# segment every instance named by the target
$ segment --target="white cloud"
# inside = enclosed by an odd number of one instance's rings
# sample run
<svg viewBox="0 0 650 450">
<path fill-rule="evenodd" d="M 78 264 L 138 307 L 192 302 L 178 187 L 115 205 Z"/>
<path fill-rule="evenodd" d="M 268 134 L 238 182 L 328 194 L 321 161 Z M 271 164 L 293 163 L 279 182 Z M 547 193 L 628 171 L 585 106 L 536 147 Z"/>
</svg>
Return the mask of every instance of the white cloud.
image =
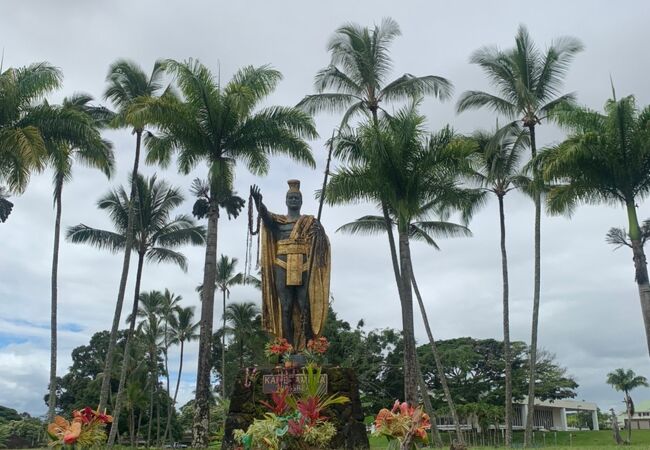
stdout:
<svg viewBox="0 0 650 450">
<path fill-rule="evenodd" d="M 193 0 L 172 8 L 150 0 L 137 2 L 113 1 L 109 9 L 96 2 L 20 2 L 0 16 L 6 67 L 47 60 L 63 69 L 65 86 L 52 100 L 83 90 L 101 98 L 107 66 L 118 57 L 133 58 L 147 68 L 159 57 L 197 57 L 226 79 L 241 65 L 271 63 L 286 76 L 268 102 L 292 105 L 312 90 L 313 75 L 329 61 L 325 44 L 335 28 L 348 21 L 371 25 L 390 15 L 400 24 L 403 34 L 391 48 L 395 73 L 438 74 L 451 78 L 457 91 L 489 88 L 481 70 L 466 63 L 471 52 L 488 43 L 510 48 L 518 23 L 525 23 L 540 47 L 561 35 L 577 35 L 587 47 L 576 59 L 567 78 L 566 91 L 577 91 L 580 102 L 599 109 L 610 94 L 609 75 L 613 77 L 619 95 L 635 93 L 641 106 L 650 103 L 650 86 L 647 82 L 650 60 L 638 57 L 639 42 L 648 42 L 650 4 L 639 0 L 622 6 L 611 2 L 546 2 L 532 14 L 515 2 L 483 3 L 460 1 L 443 5 L 411 2 L 398 5 L 392 1 L 326 2 L 212 2 Z M 626 224 L 621 208 L 581 208 L 572 219 L 544 218 L 540 344 L 555 353 L 581 383 L 580 396 L 606 405 L 617 404 L 619 396 L 604 383 L 606 371 L 627 366 L 648 377 L 650 373 L 630 255 L 625 248 L 614 253 L 603 241 L 607 228 Z M 39 413 L 45 409 L 42 398 L 47 386 L 48 330 L 15 322 L 47 325 L 49 318 L 49 285 L 53 222 L 50 172 L 35 176 L 24 196 L 14 198 L 15 208 L 8 222 L 0 226 L 0 332 L 28 341 L 0 346 L 0 404 Z M 474 238 L 441 241 L 442 253 L 417 245 L 413 246 L 417 274 L 436 336 L 446 338 L 463 335 L 500 337 L 501 288 L 497 214 L 492 203 L 471 222 Z M 384 238 L 354 238 L 332 233 L 338 226 L 374 210 L 367 204 L 324 210 L 324 223 L 332 238 L 333 264 L 332 290 L 338 315 L 354 324 L 363 317 L 368 327 L 400 327 L 399 306 Z M 122 257 L 63 242 L 60 263 L 60 323 L 80 324 L 82 332 L 61 332 L 59 375 L 68 367 L 71 348 L 86 343 L 94 332 L 111 327 Z M 507 202 L 513 338 L 529 340 L 532 289 L 532 207 L 528 201 L 514 194 Z M 97 227 L 111 227 L 105 215 L 94 207 L 96 200 L 110 188 L 126 181 L 133 150 L 133 136 L 126 130 L 106 134 L 115 143 L 117 175 L 109 182 L 93 170 L 76 166 L 73 181 L 64 188 L 63 228 L 82 222 Z M 259 183 L 271 210 L 282 211 L 286 178 L 301 177 L 305 193 L 320 188 L 325 157 L 322 139 L 313 144 L 319 170 L 309 171 L 281 158 L 275 159 L 266 178 L 254 178 L 239 167 L 235 187 L 244 195 L 251 183 Z M 146 266 L 143 278 L 143 290 L 168 288 L 183 296 L 186 304 L 199 305 L 194 287 L 202 281 L 203 249 L 188 247 L 189 273 L 167 266 Z M 422 105 L 432 130 L 449 123 L 462 132 L 492 127 L 496 117 L 484 111 L 455 115 L 453 102 L 443 104 L 430 100 Z M 246 218 L 220 222 L 219 252 L 244 259 Z M 201 166 L 189 178 L 178 175 L 174 167 L 165 170 L 144 166 L 144 174 L 156 173 L 187 191 L 192 177 L 206 174 Z M 559 140 L 562 132 L 545 124 L 537 132 L 542 145 Z M 338 119 L 319 115 L 316 123 L 322 136 L 329 136 Z M 196 351 L 189 350 L 184 365 L 189 381 L 196 372 Z M 235 290 L 232 300 L 256 299 L 254 291 Z M 316 211 L 316 201 L 306 194 L 304 211 Z M 128 287 L 123 318 L 131 307 L 132 279 Z M 193 382 L 183 381 L 183 395 L 189 399 Z M 648 204 L 641 204 L 640 218 L 650 217 Z M 426 340 L 417 315 L 419 341 Z M 192 204 L 189 198 L 181 209 L 189 213 Z M 602 33 L 614 25 L 616 33 Z"/>
</svg>

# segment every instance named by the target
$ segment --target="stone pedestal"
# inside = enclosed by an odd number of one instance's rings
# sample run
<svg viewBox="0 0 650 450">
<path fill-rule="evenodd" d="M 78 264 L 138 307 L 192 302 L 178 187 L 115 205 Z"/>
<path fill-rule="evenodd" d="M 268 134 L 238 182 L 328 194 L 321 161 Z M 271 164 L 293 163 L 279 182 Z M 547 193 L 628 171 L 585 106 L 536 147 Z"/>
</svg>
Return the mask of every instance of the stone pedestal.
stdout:
<svg viewBox="0 0 650 450">
<path fill-rule="evenodd" d="M 328 375 L 328 395 L 335 394 L 343 395 L 349 398 L 351 402 L 341 405 L 334 405 L 325 412 L 337 429 L 337 434 L 330 443 L 330 448 L 341 449 L 370 449 L 359 396 L 358 381 L 354 370 L 350 368 L 324 367 L 321 372 Z M 270 401 L 270 396 L 263 393 L 262 375 L 274 374 L 274 370 L 270 368 L 258 369 L 255 379 L 247 378 L 246 371 L 242 370 L 238 375 L 231 398 L 229 412 L 227 416 L 222 450 L 231 450 L 235 448 L 236 444 L 233 439 L 233 429 L 247 429 L 255 418 L 262 418 L 267 409 L 260 404 L 260 400 Z"/>
</svg>

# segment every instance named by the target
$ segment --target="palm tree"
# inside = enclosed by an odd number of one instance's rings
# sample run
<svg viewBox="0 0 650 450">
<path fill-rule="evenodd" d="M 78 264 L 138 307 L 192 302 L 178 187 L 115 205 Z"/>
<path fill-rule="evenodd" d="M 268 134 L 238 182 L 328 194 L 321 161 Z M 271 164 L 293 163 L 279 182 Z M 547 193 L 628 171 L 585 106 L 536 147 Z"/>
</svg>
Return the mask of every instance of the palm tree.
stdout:
<svg viewBox="0 0 650 450">
<path fill-rule="evenodd" d="M 498 91 L 496 95 L 481 91 L 468 91 L 462 94 L 457 104 L 458 112 L 486 107 L 509 118 L 520 120 L 529 133 L 531 155 L 534 159 L 537 153 L 535 128 L 540 125 L 554 107 L 574 102 L 574 93 L 559 95 L 568 68 L 575 55 L 583 49 L 583 45 L 576 38 L 566 37 L 556 39 L 543 53 L 536 47 L 526 28 L 522 25 L 518 30 L 515 40 L 515 48 L 503 51 L 493 46 L 479 49 L 471 56 L 470 61 L 480 66 Z M 531 334 L 529 376 L 528 407 L 525 435 L 525 446 L 531 446 L 534 409 L 535 387 L 535 366 L 537 347 L 540 289 L 541 191 L 539 184 L 539 174 L 535 171 L 533 197 L 535 205 L 535 247 L 533 308 Z"/>
<path fill-rule="evenodd" d="M 248 347 L 249 340 L 256 332 L 256 328 L 254 324 L 255 319 L 262 313 L 259 308 L 254 302 L 245 302 L 241 303 L 230 303 L 225 310 L 223 320 L 228 323 L 228 327 L 224 327 L 224 334 L 229 333 L 233 336 L 233 340 L 237 346 L 238 350 L 239 368 L 244 367 L 243 356 L 244 358 L 244 349 Z M 225 338 L 222 344 L 222 354 L 225 354 Z M 225 363 L 222 367 L 222 374 L 225 374 Z"/>
<path fill-rule="evenodd" d="M 61 107 L 51 107 L 55 114 L 66 119 L 72 126 L 76 126 L 79 130 L 78 134 L 83 140 L 72 140 L 58 136 L 46 140 L 46 147 L 50 164 L 54 171 L 54 202 L 56 211 L 54 237 L 51 283 L 51 346 L 50 383 L 48 403 L 48 422 L 54 419 L 56 397 L 57 337 L 58 270 L 60 235 L 60 227 L 62 211 L 62 192 L 64 183 L 72 178 L 72 166 L 75 160 L 90 167 L 99 169 L 109 178 L 114 166 L 112 145 L 108 142 L 101 139 L 98 129 L 105 126 L 112 115 L 106 108 L 91 105 L 92 97 L 85 94 L 76 94 L 63 100 Z"/>
<path fill-rule="evenodd" d="M 21 193 L 25 190 L 32 171 L 44 168 L 46 153 L 45 140 L 42 127 L 47 126 L 51 132 L 62 135 L 72 131 L 65 121 L 55 121 L 51 109 L 35 104 L 44 98 L 47 94 L 60 87 L 63 75 L 60 70 L 46 62 L 41 62 L 18 68 L 9 68 L 0 74 L 0 180 L 10 192 Z"/>
<path fill-rule="evenodd" d="M 184 344 L 195 340 L 199 337 L 198 333 L 199 323 L 194 321 L 194 307 L 179 307 L 174 312 L 169 319 L 170 334 L 168 343 L 171 345 L 180 344 L 180 358 L 178 375 L 173 397 L 172 406 L 175 408 L 181 377 L 183 366 Z M 171 421 L 171 415 L 169 415 L 167 424 L 163 439 L 166 440 L 170 429 Z"/>
<path fill-rule="evenodd" d="M 222 349 L 222 373 L 221 371 L 222 398 L 226 398 L 225 385 L 225 359 L 226 317 L 226 300 L 230 295 L 230 288 L 235 285 L 241 285 L 245 283 L 246 278 L 242 272 L 234 273 L 238 260 L 237 258 L 230 258 L 225 255 L 221 255 L 217 263 L 216 288 L 221 291 L 223 300 L 223 308 Z M 204 286 L 200 285 L 196 291 L 202 292 Z"/>
<path fill-rule="evenodd" d="M 162 181 L 158 181 L 155 175 L 148 179 L 138 175 L 136 185 L 136 198 L 132 208 L 135 212 L 133 248 L 138 252 L 138 263 L 135 284 L 134 300 L 124 353 L 127 353 L 134 332 L 140 294 L 140 287 L 145 259 L 158 263 L 169 262 L 176 264 L 183 270 L 187 270 L 186 256 L 172 249 L 188 244 L 201 245 L 205 243 L 205 227 L 195 225 L 191 217 L 182 214 L 170 219 L 171 211 L 181 205 L 184 199 L 179 190 Z M 69 228 L 68 239 L 75 243 L 80 242 L 115 251 L 121 250 L 126 246 L 130 204 L 129 197 L 123 187 L 116 191 L 112 191 L 99 201 L 98 206 L 109 213 L 117 232 L 95 229 L 82 224 Z M 126 380 L 126 369 L 124 365 L 121 372 L 116 404 L 113 413 L 118 416 L 121 406 L 121 396 Z M 117 428 L 118 421 L 114 421 L 109 439 L 109 444 L 113 442 Z"/>
<path fill-rule="evenodd" d="M 159 315 L 149 315 L 145 320 L 141 321 L 139 328 L 142 335 L 142 339 L 147 349 L 150 381 L 149 382 L 149 419 L 147 429 L 147 447 L 150 447 L 153 422 L 154 395 L 158 390 L 159 384 L 158 379 L 159 355 L 163 338 L 163 330 L 161 326 L 161 321 Z M 117 426 L 111 426 L 111 434 L 117 434 Z M 159 419 L 158 421 L 158 429 L 159 427 Z"/>
<path fill-rule="evenodd" d="M 222 200 L 233 195 L 234 163 L 241 162 L 254 174 L 265 174 L 269 166 L 269 156 L 273 154 L 285 154 L 311 167 L 315 165 L 310 149 L 304 138 L 315 138 L 317 134 L 312 119 L 306 114 L 294 108 L 274 106 L 256 110 L 262 100 L 273 91 L 281 77 L 280 73 L 267 66 L 243 68 L 223 87 L 207 67 L 194 60 L 183 63 L 168 61 L 169 70 L 175 77 L 185 101 L 168 98 L 157 102 L 144 114 L 155 122 L 161 131 L 160 135 L 148 135 L 148 160 L 169 164 L 173 150 L 179 150 L 178 165 L 181 172 L 187 174 L 201 161 L 207 162 L 209 174 L 207 195 L 203 196 L 208 225 L 203 284 L 197 378 L 193 443 L 194 447 L 207 447 L 209 434 L 210 346 L 212 338 L 219 210 Z"/>
<path fill-rule="evenodd" d="M 104 94 L 104 98 L 111 101 L 117 110 L 112 125 L 119 128 L 131 128 L 136 137 L 134 161 L 131 176 L 130 194 L 127 198 L 131 200 L 136 199 L 136 193 L 142 136 L 148 122 L 134 112 L 134 105 L 138 105 L 140 112 L 143 108 L 143 104 L 160 94 L 163 86 L 161 82 L 164 66 L 159 60 L 155 62 L 151 73 L 149 77 L 135 62 L 119 59 L 110 66 L 107 77 L 108 86 Z M 105 364 L 98 408 L 102 411 L 106 406 L 110 389 L 110 375 L 112 371 L 113 359 L 126 288 L 129 269 L 131 251 L 133 247 L 135 218 L 132 203 L 127 203 L 128 208 L 126 222 L 124 253 L 120 282 Z"/>
<path fill-rule="evenodd" d="M 629 392 L 638 387 L 649 387 L 646 377 L 642 376 L 637 376 L 633 370 L 629 369 L 627 371 L 621 368 L 619 368 L 612 372 L 608 373 L 607 378 L 607 383 L 611 385 L 616 391 L 622 391 L 625 395 L 624 400 L 628 417 L 627 426 L 628 435 L 627 444 L 631 444 L 631 420 L 634 413 L 634 404 Z"/>
<path fill-rule="evenodd" d="M 169 339 L 169 323 L 172 317 L 180 307 L 179 303 L 182 301 L 182 296 L 173 294 L 169 289 L 165 289 L 163 296 L 163 301 L 160 310 L 160 316 L 163 322 L 163 334 L 164 338 L 163 343 L 163 348 L 164 366 L 166 381 L 166 391 L 168 398 L 170 395 L 170 379 L 168 363 Z M 167 423 L 171 423 L 172 405 L 168 404 L 167 413 Z M 163 441 L 166 437 L 166 430 L 163 439 Z"/>
<path fill-rule="evenodd" d="M 366 200 L 383 204 L 389 214 L 390 222 L 387 228 L 384 216 L 367 216 L 340 228 L 344 231 L 354 233 L 362 232 L 369 233 L 385 232 L 393 228 L 397 229 L 399 239 L 400 273 L 398 284 L 401 288 L 403 299 L 401 307 L 404 339 L 404 353 L 414 353 L 405 358 L 405 373 L 404 377 L 406 400 L 411 403 L 417 402 L 417 364 L 414 335 L 412 290 L 415 286 L 430 341 L 434 342 L 425 310 L 414 281 L 410 250 L 410 239 L 421 240 L 437 249 L 437 245 L 432 236 L 459 236 L 470 235 L 467 227 L 440 220 L 431 220 L 432 216 L 447 217 L 452 211 L 462 211 L 467 220 L 482 197 L 482 192 L 461 187 L 462 176 L 471 173 L 468 157 L 474 150 L 474 145 L 468 140 L 459 138 L 448 128 L 428 137 L 424 129 L 424 118 L 416 112 L 417 102 L 408 108 L 399 111 L 392 117 L 383 117 L 375 126 L 369 123 L 361 127 L 358 132 L 341 136 L 336 153 L 345 154 L 348 164 L 333 175 L 326 191 L 326 199 L 331 203 L 348 203 Z M 455 417 L 455 410 L 449 390 L 444 390 L 451 413 Z M 434 343 L 432 348 L 436 362 L 442 365 Z M 460 423 L 455 420 L 458 437 L 462 443 Z"/>
<path fill-rule="evenodd" d="M 521 156 L 527 137 L 517 125 L 505 127 L 492 133 L 478 132 L 473 135 L 473 139 L 477 142 L 479 149 L 477 156 L 479 166 L 475 175 L 484 189 L 497 197 L 499 207 L 500 243 L 502 263 L 503 305 L 503 321 L 505 380 L 505 446 L 510 447 L 512 443 L 512 368 L 510 342 L 509 313 L 509 290 L 504 201 L 506 194 L 525 182 L 525 177 L 519 173 Z"/>
<path fill-rule="evenodd" d="M 374 126 L 378 126 L 379 112 L 386 112 L 381 105 L 386 102 L 391 102 L 418 99 L 424 95 L 432 95 L 443 100 L 449 98 L 453 90 L 452 84 L 444 78 L 432 75 L 417 77 L 407 73 L 392 81 L 387 81 L 392 65 L 388 47 L 401 32 L 397 23 L 389 18 L 384 18 L 380 24 L 371 29 L 354 24 L 347 24 L 339 28 L 330 40 L 328 48 L 331 54 L 331 63 L 316 75 L 315 86 L 319 93 L 307 96 L 297 105 L 311 113 L 324 111 L 343 112 L 341 129 L 345 129 L 350 119 L 360 113 L 365 113 Z M 391 222 L 385 199 L 379 197 L 390 247 L 392 264 L 401 305 L 410 304 L 406 297 L 411 293 L 403 293 L 400 269 Z M 408 401 L 414 401 L 417 394 L 417 386 L 415 366 L 415 342 L 407 340 L 405 350 L 405 395 Z"/>
<path fill-rule="evenodd" d="M 401 32 L 397 23 L 392 18 L 384 18 L 381 24 L 370 29 L 351 22 L 337 29 L 328 44 L 328 50 L 331 54 L 331 61 L 329 65 L 318 72 L 315 78 L 315 88 L 319 93 L 307 96 L 297 105 L 312 114 L 324 111 L 343 112 L 342 126 L 346 126 L 353 117 L 361 113 L 368 115 L 376 122 L 383 103 L 419 98 L 424 95 L 431 95 L 444 99 L 450 98 L 453 89 L 452 84 L 444 78 L 432 75 L 418 77 L 407 73 L 392 81 L 388 81 L 392 65 L 388 47 Z"/>
<path fill-rule="evenodd" d="M 650 352 L 650 286 L 643 243 L 644 243 L 643 229 L 639 224 L 636 205 L 650 194 L 650 137 L 647 130 L 650 123 L 650 106 L 638 111 L 633 95 L 616 100 L 615 96 L 606 102 L 604 114 L 581 107 L 566 107 L 556 111 L 554 115 L 557 121 L 569 131 L 569 136 L 564 142 L 540 154 L 536 164 L 543 173 L 545 179 L 558 183 L 548 194 L 548 207 L 553 213 L 570 212 L 580 203 L 595 204 L 617 204 L 626 207 L 629 229 L 629 235 L 648 347 Z"/>
</svg>

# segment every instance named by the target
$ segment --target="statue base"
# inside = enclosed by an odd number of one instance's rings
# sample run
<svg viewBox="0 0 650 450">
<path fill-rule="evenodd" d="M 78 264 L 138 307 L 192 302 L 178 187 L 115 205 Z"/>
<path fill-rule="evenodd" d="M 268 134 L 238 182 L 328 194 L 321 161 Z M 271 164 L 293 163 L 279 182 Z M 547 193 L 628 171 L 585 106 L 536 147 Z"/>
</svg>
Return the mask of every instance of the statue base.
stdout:
<svg viewBox="0 0 650 450">
<path fill-rule="evenodd" d="M 335 449 L 369 449 L 369 443 L 359 395 L 358 382 L 355 371 L 351 368 L 329 367 L 323 367 L 322 374 L 326 375 L 327 395 L 340 394 L 349 398 L 351 402 L 341 405 L 334 405 L 326 411 L 330 421 L 336 426 L 337 433 L 330 443 L 329 447 Z M 240 371 L 237 378 L 230 401 L 230 408 L 226 419 L 222 450 L 233 450 L 238 446 L 233 437 L 233 430 L 238 429 L 247 429 L 254 419 L 262 417 L 267 410 L 259 401 L 270 401 L 270 395 L 264 393 L 264 375 L 277 375 L 278 370 L 271 368 L 258 368 L 254 376 L 251 369 Z"/>
</svg>

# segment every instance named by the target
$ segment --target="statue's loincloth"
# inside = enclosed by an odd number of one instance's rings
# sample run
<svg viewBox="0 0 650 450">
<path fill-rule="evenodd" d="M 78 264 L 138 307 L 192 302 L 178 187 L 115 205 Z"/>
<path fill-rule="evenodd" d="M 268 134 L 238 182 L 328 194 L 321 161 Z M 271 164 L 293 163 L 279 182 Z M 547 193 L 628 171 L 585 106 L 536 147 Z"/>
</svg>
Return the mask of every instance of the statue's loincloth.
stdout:
<svg viewBox="0 0 650 450">
<path fill-rule="evenodd" d="M 274 264 L 286 270 L 286 286 L 301 286 L 303 283 L 303 273 L 309 270 L 309 264 L 306 257 L 310 250 L 309 245 L 305 239 L 299 238 L 291 238 L 277 241 L 276 255 L 286 255 L 286 261 L 276 257 L 274 261 Z"/>
</svg>

